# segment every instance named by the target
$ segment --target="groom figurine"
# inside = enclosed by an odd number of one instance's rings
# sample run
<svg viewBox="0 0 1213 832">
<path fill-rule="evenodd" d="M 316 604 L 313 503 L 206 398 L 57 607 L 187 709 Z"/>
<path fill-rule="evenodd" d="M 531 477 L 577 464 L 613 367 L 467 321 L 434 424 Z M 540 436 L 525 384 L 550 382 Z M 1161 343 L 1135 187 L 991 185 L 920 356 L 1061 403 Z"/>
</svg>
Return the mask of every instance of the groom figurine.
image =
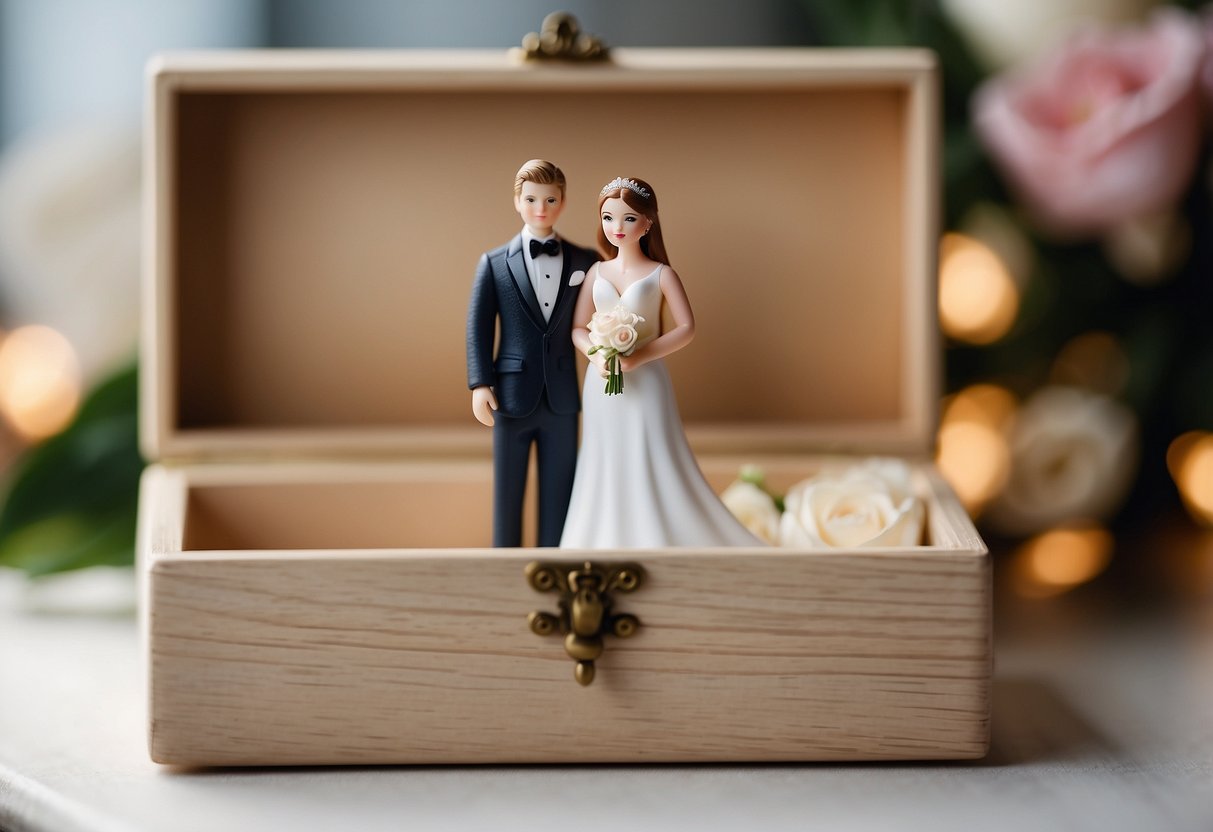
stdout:
<svg viewBox="0 0 1213 832">
<path fill-rule="evenodd" d="M 564 206 L 566 177 L 554 163 L 533 159 L 522 166 L 514 179 L 514 204 L 524 224 L 522 231 L 506 244 L 483 254 L 478 263 L 468 312 L 467 345 L 468 378 L 474 416 L 483 424 L 494 427 L 494 495 L 493 546 L 502 547 L 521 545 L 522 506 L 531 444 L 537 449 L 539 504 L 538 542 L 541 547 L 559 545 L 575 473 L 580 402 L 571 334 L 572 312 L 587 269 L 598 259 L 594 254 L 557 237 L 553 227 Z M 499 324 L 499 342 L 494 360 L 494 334 Z"/>
</svg>

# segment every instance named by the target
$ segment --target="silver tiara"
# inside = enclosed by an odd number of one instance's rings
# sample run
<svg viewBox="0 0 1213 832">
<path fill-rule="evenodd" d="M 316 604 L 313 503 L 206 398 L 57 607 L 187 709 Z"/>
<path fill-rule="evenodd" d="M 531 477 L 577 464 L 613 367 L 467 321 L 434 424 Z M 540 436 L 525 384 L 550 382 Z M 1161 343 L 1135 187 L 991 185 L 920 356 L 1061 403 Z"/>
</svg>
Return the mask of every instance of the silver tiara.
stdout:
<svg viewBox="0 0 1213 832">
<path fill-rule="evenodd" d="M 601 189 L 600 195 L 612 190 L 626 188 L 633 191 L 643 198 L 647 199 L 651 197 L 651 192 L 632 179 L 617 177 Z"/>
</svg>

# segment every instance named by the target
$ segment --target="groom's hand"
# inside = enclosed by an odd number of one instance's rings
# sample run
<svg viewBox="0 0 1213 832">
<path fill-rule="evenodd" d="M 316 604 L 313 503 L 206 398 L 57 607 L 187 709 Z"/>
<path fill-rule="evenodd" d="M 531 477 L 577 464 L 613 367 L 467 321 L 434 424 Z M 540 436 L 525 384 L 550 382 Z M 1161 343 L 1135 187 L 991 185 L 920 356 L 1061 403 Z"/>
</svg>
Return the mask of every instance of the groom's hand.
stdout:
<svg viewBox="0 0 1213 832">
<path fill-rule="evenodd" d="M 472 389 L 472 410 L 476 419 L 486 426 L 492 427 L 495 421 L 493 413 L 498 410 L 498 403 L 491 388 L 487 386 L 481 386 Z"/>
</svg>

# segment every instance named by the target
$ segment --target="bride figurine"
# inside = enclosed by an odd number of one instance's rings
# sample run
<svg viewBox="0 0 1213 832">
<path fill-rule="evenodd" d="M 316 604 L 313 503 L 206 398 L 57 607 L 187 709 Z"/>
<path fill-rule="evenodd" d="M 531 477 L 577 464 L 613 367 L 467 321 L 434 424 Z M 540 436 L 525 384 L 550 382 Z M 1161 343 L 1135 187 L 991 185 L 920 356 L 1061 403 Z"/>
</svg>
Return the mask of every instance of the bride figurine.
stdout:
<svg viewBox="0 0 1213 832">
<path fill-rule="evenodd" d="M 727 509 L 706 482 L 685 439 L 671 382 L 663 359 L 691 342 L 695 328 L 693 314 L 680 278 L 670 266 L 662 238 L 656 197 L 650 185 L 640 179 L 617 178 L 603 188 L 599 197 L 600 220 L 599 245 L 607 258 L 591 267 L 574 311 L 572 341 L 592 362 L 584 381 L 582 439 L 571 498 L 560 546 L 574 548 L 622 548 L 764 546 Z M 634 331 L 634 345 L 617 357 L 591 340 L 591 320 L 596 312 L 614 319 L 626 318 Z M 610 362 L 617 361 L 623 377 L 622 393 L 605 383 Z M 672 315 L 674 327 L 661 333 L 661 311 L 663 300 Z"/>
</svg>

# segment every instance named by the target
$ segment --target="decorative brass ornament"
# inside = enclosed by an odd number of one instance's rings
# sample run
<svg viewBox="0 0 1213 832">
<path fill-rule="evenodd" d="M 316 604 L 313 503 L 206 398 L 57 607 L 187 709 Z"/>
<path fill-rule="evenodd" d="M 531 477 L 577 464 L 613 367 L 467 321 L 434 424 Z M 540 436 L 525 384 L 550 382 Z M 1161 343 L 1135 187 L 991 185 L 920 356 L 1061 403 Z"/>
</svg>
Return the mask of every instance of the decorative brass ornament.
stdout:
<svg viewBox="0 0 1213 832">
<path fill-rule="evenodd" d="M 610 634 L 624 639 L 635 634 L 640 625 L 637 617 L 628 613 L 613 614 L 611 592 L 629 593 L 637 589 L 644 579 L 644 569 L 637 563 L 596 565 L 588 561 L 583 564 L 542 562 L 536 561 L 527 565 L 525 572 L 528 583 L 538 592 L 561 592 L 559 615 L 537 611 L 529 613 L 528 620 L 533 633 L 543 636 L 563 634 L 566 653 L 576 661 L 574 677 L 581 686 L 588 686 L 595 677 L 595 661 L 604 651 L 603 635 Z"/>
<path fill-rule="evenodd" d="M 541 26 L 541 31 L 528 33 L 522 40 L 522 47 L 511 50 L 517 58 L 526 61 L 556 60 L 584 62 L 607 60 L 609 50 L 600 39 L 582 32 L 579 24 L 574 16 L 566 12 L 554 12 L 545 17 Z"/>
</svg>

